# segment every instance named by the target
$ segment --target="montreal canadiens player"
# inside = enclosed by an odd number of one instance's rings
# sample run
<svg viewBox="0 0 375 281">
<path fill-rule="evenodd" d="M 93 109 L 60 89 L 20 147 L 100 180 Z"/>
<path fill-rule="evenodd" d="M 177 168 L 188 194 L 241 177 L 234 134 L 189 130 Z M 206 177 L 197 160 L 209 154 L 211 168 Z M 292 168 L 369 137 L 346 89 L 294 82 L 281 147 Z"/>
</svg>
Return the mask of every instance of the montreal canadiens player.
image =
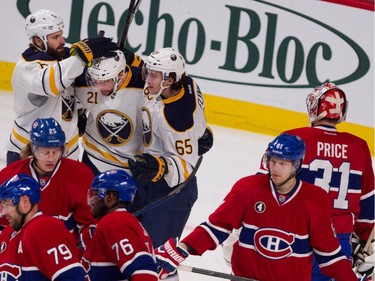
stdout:
<svg viewBox="0 0 375 281">
<path fill-rule="evenodd" d="M 355 281 L 357 278 L 342 250 L 331 224 L 331 208 L 327 194 L 323 189 L 300 180 L 296 175 L 300 171 L 305 152 L 305 143 L 298 137 L 287 134 L 281 134 L 269 143 L 265 156 L 269 174 L 257 174 L 240 179 L 226 196 L 222 204 L 209 216 L 208 220 L 196 228 L 178 244 L 174 238 L 169 239 L 166 243 L 155 250 L 158 264 L 162 269 L 159 274 L 161 279 L 165 279 L 176 271 L 176 267 L 190 255 L 201 255 L 208 250 L 213 250 L 227 239 L 233 229 L 242 227 L 240 231 L 239 240 L 234 246 L 232 258 L 232 270 L 235 275 L 259 280 L 272 281 L 279 281 L 311 280 L 311 273 L 313 262 L 313 254 L 315 253 L 322 272 L 338 281 Z"/>
<path fill-rule="evenodd" d="M 82 246 L 84 249 L 86 243 L 90 241 L 91 233 L 95 226 L 96 222 L 91 213 L 91 209 L 87 201 L 87 194 L 94 175 L 86 164 L 64 157 L 66 139 L 65 134 L 57 121 L 53 118 L 38 118 L 33 123 L 30 132 L 30 141 L 23 151 L 26 158 L 17 161 L 7 166 L 0 171 L 0 182 L 7 180 L 17 174 L 21 173 L 33 176 L 41 184 L 41 201 L 38 207 L 47 215 L 52 215 L 62 219 L 68 229 L 76 234 L 79 241 L 83 243 Z"/>
<path fill-rule="evenodd" d="M 0 279 L 9 281 L 22 280 L 36 280 L 40 281 L 57 280 L 65 281 L 80 280 L 85 280 L 86 273 L 81 263 L 73 234 L 66 229 L 63 222 L 50 216 L 44 215 L 38 208 L 38 204 L 41 199 L 40 185 L 32 176 L 24 174 L 19 174 L 4 182 L 0 187 L 0 205 L 1 215 L 9 221 L 9 225 L 5 228 L 0 236 Z"/>
<path fill-rule="evenodd" d="M 374 174 L 370 152 L 366 141 L 350 133 L 337 131 L 336 125 L 346 120 L 348 104 L 345 92 L 333 83 L 324 83 L 313 90 L 306 98 L 307 111 L 311 127 L 306 127 L 289 130 L 287 133 L 299 136 L 306 142 L 306 153 L 299 176 L 301 180 L 312 183 L 322 188 L 329 194 L 332 211 L 332 222 L 344 252 L 348 259 L 351 257 L 352 251 L 351 239 L 353 232 L 357 238 L 353 240 L 359 246 L 353 260 L 357 260 L 356 254 L 360 252 L 360 247 L 365 244 L 374 226 L 374 204 L 375 200 L 374 187 Z M 313 270 L 313 281 L 330 280 L 329 276 L 323 276 L 316 261 Z M 366 273 L 359 267 L 359 272 Z M 372 257 L 372 270 L 374 262 Z M 267 169 L 263 167 L 263 172 Z"/>
<path fill-rule="evenodd" d="M 123 280 L 136 281 L 158 281 L 157 269 L 151 240 L 146 231 L 135 217 L 125 209 L 132 202 L 136 189 L 135 181 L 124 170 L 110 170 L 105 172 L 98 174 L 93 181 L 91 187 L 92 194 L 89 200 L 92 205 L 92 213 L 99 221 L 91 243 L 85 253 L 82 262 L 87 267 L 91 281 Z"/>
</svg>

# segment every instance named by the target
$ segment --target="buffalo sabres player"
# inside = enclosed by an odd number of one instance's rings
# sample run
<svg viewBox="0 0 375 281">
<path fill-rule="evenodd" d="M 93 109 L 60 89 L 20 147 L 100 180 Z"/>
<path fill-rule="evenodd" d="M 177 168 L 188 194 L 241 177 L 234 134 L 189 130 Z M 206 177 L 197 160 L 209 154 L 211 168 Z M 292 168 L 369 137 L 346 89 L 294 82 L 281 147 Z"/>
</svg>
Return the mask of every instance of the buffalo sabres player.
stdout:
<svg viewBox="0 0 375 281">
<path fill-rule="evenodd" d="M 123 51 L 117 50 L 115 57 L 97 59 L 93 61 L 93 65 L 87 69 L 87 79 L 82 82 L 82 86 L 78 87 L 78 83 L 76 83 L 76 95 L 81 104 L 88 110 L 88 117 L 85 132 L 82 138 L 82 144 L 84 149 L 82 160 L 84 163 L 88 164 L 95 174 L 111 169 L 123 169 L 128 168 L 127 160 L 137 154 L 142 144 L 142 118 L 143 92 L 144 80 L 143 82 L 140 68 L 127 65 Z"/>
<path fill-rule="evenodd" d="M 201 255 L 208 250 L 213 250 L 225 240 L 234 228 L 238 229 L 242 226 L 239 237 L 239 241 L 234 246 L 232 257 L 232 270 L 235 275 L 258 280 L 279 281 L 311 280 L 311 274 L 314 252 L 323 273 L 333 277 L 338 281 L 353 281 L 357 280 L 350 263 L 342 252 L 339 242 L 331 226 L 329 197 L 323 189 L 298 179 L 297 174 L 301 168 L 305 152 L 305 143 L 298 137 L 287 134 L 281 134 L 269 143 L 265 156 L 269 174 L 258 174 L 245 177 L 236 182 L 219 207 L 209 216 L 208 220 L 197 227 L 178 244 L 175 238 L 170 238 L 166 243 L 155 250 L 158 264 L 162 269 L 159 274 L 160 278 L 164 279 L 175 272 L 177 266 L 190 255 Z"/>
<path fill-rule="evenodd" d="M 92 206 L 92 213 L 99 221 L 92 242 L 84 254 L 82 263 L 87 266 L 88 271 L 91 281 L 121 280 L 142 281 L 158 281 L 157 269 L 151 240 L 147 233 L 137 219 L 125 209 L 133 200 L 136 189 L 136 184 L 129 174 L 122 170 L 110 170 L 105 172 L 98 174 L 93 181 L 91 187 L 92 194 L 89 200 Z"/>
<path fill-rule="evenodd" d="M 95 227 L 96 222 L 91 213 L 91 209 L 87 201 L 87 193 L 94 175 L 87 165 L 81 162 L 64 157 L 66 138 L 62 128 L 54 118 L 39 118 L 34 121 L 30 131 L 30 138 L 31 140 L 22 152 L 25 158 L 14 162 L 4 168 L 0 172 L 0 183 L 19 173 L 31 175 L 41 184 L 41 201 L 38 207 L 47 215 L 54 215 L 61 219 L 65 224 L 69 231 L 74 232 L 82 244 L 83 249 L 90 240 L 92 232 Z"/>
<path fill-rule="evenodd" d="M 67 143 L 67 157 L 78 160 L 78 151 L 77 106 L 72 85 L 74 81 L 83 71 L 86 65 L 90 65 L 93 58 L 112 55 L 111 51 L 116 49 L 117 45 L 108 38 L 94 38 L 74 43 L 70 49 L 65 47 L 65 40 L 63 36 L 64 23 L 61 17 L 51 11 L 42 9 L 26 17 L 26 34 L 30 41 L 29 48 L 24 51 L 15 67 L 12 78 L 12 86 L 14 93 L 14 106 L 15 118 L 7 147 L 7 165 L 21 158 L 19 152 L 29 142 L 29 131 L 33 121 L 37 118 L 44 118 L 53 117 L 59 122 L 66 133 Z"/>
<path fill-rule="evenodd" d="M 374 226 L 374 195 L 374 175 L 371 156 L 367 143 L 362 139 L 349 133 L 337 131 L 336 125 L 346 120 L 348 104 L 345 92 L 333 83 L 325 83 L 315 88 L 306 98 L 308 118 L 311 126 L 289 130 L 287 133 L 299 136 L 305 141 L 307 150 L 299 177 L 303 180 L 314 184 L 322 188 L 329 194 L 332 211 L 332 221 L 343 250 L 349 260 L 352 254 L 351 236 L 354 232 L 355 237 L 354 241 L 358 246 L 353 256 L 357 262 L 357 254 L 362 255 L 360 248 L 364 246 Z M 313 281 L 330 280 L 329 276 L 324 276 L 320 271 L 316 262 L 313 269 Z M 371 275 L 374 265 L 373 258 L 371 271 L 367 273 L 368 265 L 358 266 L 359 273 Z M 266 166 L 261 170 L 266 172 Z"/>
<path fill-rule="evenodd" d="M 41 197 L 40 185 L 32 176 L 24 174 L 18 174 L 3 183 L 0 187 L 0 205 L 1 215 L 9 221 L 9 225 L 5 228 L 0 236 L 0 280 L 37 280 L 41 281 L 56 280 L 85 280 L 86 273 L 80 261 L 73 234 L 68 231 L 60 220 L 43 214 L 38 207 Z"/>
<path fill-rule="evenodd" d="M 130 171 L 137 181 L 138 187 L 132 210 L 137 210 L 147 205 L 171 192 L 175 186 L 185 181 L 197 163 L 199 155 L 198 146 L 198 140 L 204 133 L 206 129 L 206 122 L 204 112 L 204 102 L 201 91 L 195 81 L 186 74 L 185 61 L 181 54 L 172 48 L 164 48 L 153 52 L 144 60 L 143 71 L 146 82 L 144 92 L 144 104 L 142 108 L 143 134 L 143 153 L 135 156 L 135 160 L 129 160 Z M 140 219 L 143 225 L 150 235 L 155 246 L 159 246 L 172 236 L 180 236 L 190 214 L 193 205 L 197 198 L 197 184 L 196 177 L 193 177 L 182 191 L 151 211 L 143 214 Z"/>
</svg>

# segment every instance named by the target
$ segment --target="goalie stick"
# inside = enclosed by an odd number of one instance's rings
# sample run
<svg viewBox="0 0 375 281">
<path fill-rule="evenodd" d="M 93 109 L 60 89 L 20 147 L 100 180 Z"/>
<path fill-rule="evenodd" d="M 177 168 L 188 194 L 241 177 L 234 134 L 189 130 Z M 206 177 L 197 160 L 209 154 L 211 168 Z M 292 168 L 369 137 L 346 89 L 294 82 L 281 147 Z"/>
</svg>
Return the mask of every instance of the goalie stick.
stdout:
<svg viewBox="0 0 375 281">
<path fill-rule="evenodd" d="M 178 185 L 170 192 L 166 195 L 152 202 L 138 210 L 133 213 L 134 216 L 139 216 L 149 211 L 159 205 L 163 203 L 170 198 L 175 195 L 182 191 L 187 185 L 190 181 L 195 175 L 202 161 L 203 157 L 204 156 L 200 156 L 194 168 L 186 180 Z"/>
<path fill-rule="evenodd" d="M 140 5 L 141 1 L 142 0 L 130 0 L 129 6 L 126 19 L 125 22 L 124 28 L 120 39 L 118 42 L 119 49 L 122 50 L 124 49 L 125 43 L 129 29 L 130 25 L 131 24 Z"/>
<path fill-rule="evenodd" d="M 181 264 L 176 268 L 179 270 L 196 273 L 199 274 L 206 275 L 219 278 L 226 279 L 234 281 L 257 281 L 257 280 L 244 277 L 236 276 L 229 274 L 221 272 L 214 271 L 206 269 L 199 268 L 186 265 L 181 265 Z"/>
</svg>

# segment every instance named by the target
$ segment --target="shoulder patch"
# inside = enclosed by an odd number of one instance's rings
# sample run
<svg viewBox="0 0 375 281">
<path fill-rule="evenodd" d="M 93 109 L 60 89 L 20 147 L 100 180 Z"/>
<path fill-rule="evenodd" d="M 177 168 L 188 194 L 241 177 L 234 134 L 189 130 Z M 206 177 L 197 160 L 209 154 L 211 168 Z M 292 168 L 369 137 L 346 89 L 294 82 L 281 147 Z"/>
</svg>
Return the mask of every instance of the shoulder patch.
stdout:
<svg viewBox="0 0 375 281">
<path fill-rule="evenodd" d="M 186 131 L 191 128 L 194 124 L 194 119 L 193 115 L 195 111 L 197 106 L 196 101 L 193 82 L 189 76 L 188 83 L 183 84 L 183 88 L 179 94 L 170 102 L 166 100 L 164 103 L 164 112 L 165 118 L 168 124 L 175 130 L 181 132 Z"/>
</svg>

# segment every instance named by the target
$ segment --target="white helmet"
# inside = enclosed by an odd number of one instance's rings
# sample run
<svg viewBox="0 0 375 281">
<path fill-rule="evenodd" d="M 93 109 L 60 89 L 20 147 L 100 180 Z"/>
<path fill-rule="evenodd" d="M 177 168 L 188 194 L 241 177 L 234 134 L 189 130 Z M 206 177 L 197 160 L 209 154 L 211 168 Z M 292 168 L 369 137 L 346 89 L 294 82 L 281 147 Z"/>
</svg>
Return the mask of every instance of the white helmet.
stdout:
<svg viewBox="0 0 375 281">
<path fill-rule="evenodd" d="M 89 80 L 89 85 L 95 85 L 95 81 L 103 80 L 102 81 L 113 79 L 115 86 L 113 92 L 116 92 L 118 88 L 122 83 L 125 77 L 125 74 L 120 81 L 119 79 L 119 75 L 121 72 L 125 72 L 126 66 L 126 61 L 124 53 L 119 50 L 115 50 L 116 56 L 112 57 L 103 57 L 99 59 L 94 59 L 92 66 L 88 67 L 87 73 Z"/>
<path fill-rule="evenodd" d="M 164 80 L 168 79 L 170 73 L 176 73 L 176 82 L 180 80 L 182 76 L 186 71 L 185 66 L 185 61 L 181 54 L 173 49 L 174 48 L 163 48 L 159 50 L 153 52 L 145 59 L 144 66 L 148 69 L 162 72 Z"/>
<path fill-rule="evenodd" d="M 31 44 L 33 44 L 33 37 L 38 36 L 43 42 L 46 51 L 47 49 L 47 36 L 51 34 L 55 33 L 64 29 L 64 23 L 62 18 L 53 12 L 45 9 L 41 9 L 27 16 L 25 30 L 26 28 L 26 33 L 29 39 Z"/>
</svg>

